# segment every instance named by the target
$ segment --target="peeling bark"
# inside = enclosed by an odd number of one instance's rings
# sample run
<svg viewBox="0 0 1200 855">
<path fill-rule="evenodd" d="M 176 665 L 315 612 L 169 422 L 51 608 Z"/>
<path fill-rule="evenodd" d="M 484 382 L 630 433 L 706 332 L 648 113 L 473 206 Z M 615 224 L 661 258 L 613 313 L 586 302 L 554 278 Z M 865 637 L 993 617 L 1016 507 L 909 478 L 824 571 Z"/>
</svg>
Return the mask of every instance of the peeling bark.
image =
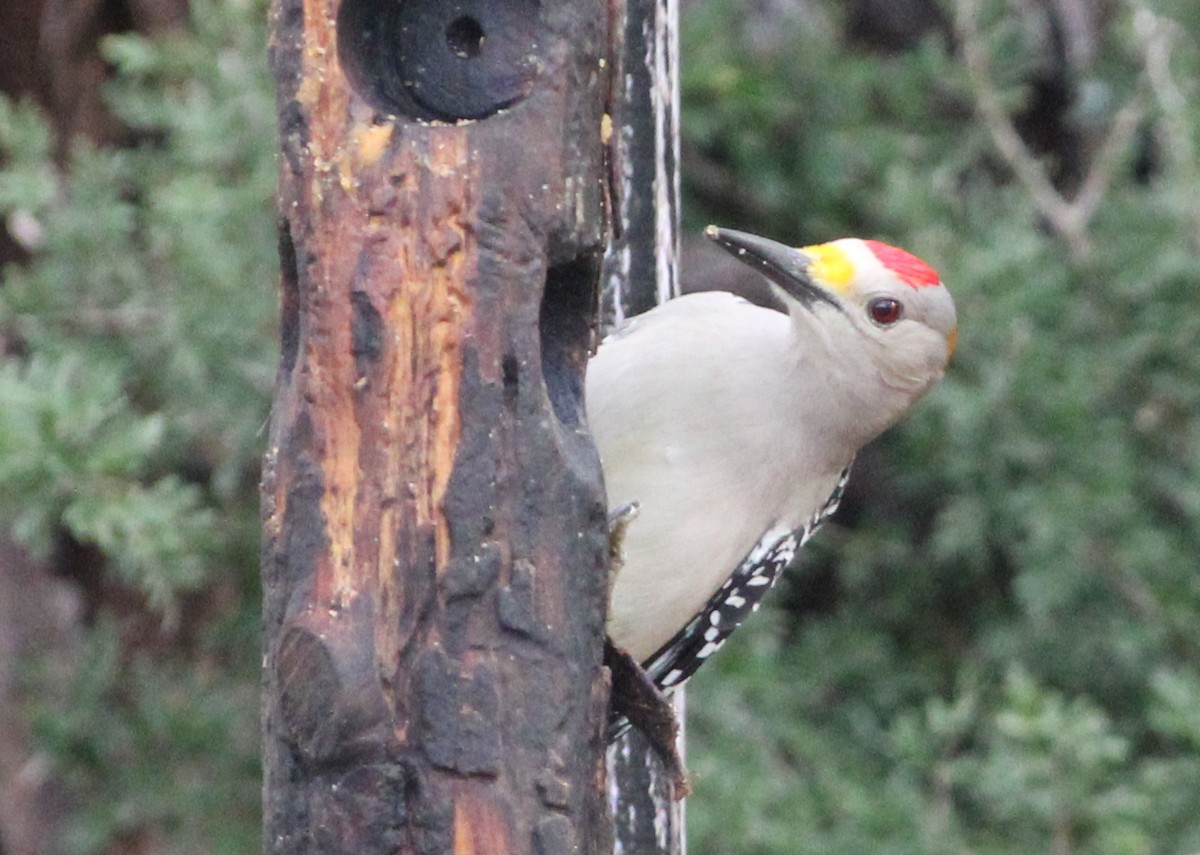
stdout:
<svg viewBox="0 0 1200 855">
<path fill-rule="evenodd" d="M 272 64 L 277 78 L 282 152 L 280 184 L 283 350 L 263 482 L 265 625 L 265 852 L 533 853 L 609 851 L 602 762 L 607 685 L 600 661 L 606 586 L 605 508 L 595 453 L 583 425 L 581 391 L 603 245 L 602 52 L 607 44 L 607 8 L 600 2 L 382 3 L 371 0 L 277 0 L 273 8 Z"/>
</svg>

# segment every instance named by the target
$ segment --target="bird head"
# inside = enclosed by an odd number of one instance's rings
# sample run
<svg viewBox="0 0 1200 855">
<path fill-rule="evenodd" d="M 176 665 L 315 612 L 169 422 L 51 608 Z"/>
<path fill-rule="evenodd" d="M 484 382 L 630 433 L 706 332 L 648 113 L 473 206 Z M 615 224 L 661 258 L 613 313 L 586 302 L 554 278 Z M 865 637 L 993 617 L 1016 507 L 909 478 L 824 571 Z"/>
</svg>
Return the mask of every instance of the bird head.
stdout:
<svg viewBox="0 0 1200 855">
<path fill-rule="evenodd" d="M 877 241 L 849 238 L 797 249 L 748 233 L 708 226 L 704 234 L 740 260 L 760 270 L 771 283 L 797 325 L 807 332 L 806 343 L 828 349 L 832 364 L 872 372 L 886 389 L 898 392 L 911 401 L 929 389 L 940 378 L 956 344 L 956 315 L 953 300 L 934 269 L 909 252 Z"/>
</svg>

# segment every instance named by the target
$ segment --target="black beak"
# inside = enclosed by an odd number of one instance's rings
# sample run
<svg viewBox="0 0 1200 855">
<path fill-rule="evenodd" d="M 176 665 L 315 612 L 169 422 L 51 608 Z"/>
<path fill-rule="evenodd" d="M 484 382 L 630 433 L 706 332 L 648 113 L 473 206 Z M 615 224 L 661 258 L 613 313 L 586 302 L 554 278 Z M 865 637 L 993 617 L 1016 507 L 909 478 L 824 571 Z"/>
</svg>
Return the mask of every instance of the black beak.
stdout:
<svg viewBox="0 0 1200 855">
<path fill-rule="evenodd" d="M 816 283 L 808 272 L 812 259 L 801 251 L 772 240 L 747 233 L 708 225 L 704 232 L 706 236 L 738 259 L 759 269 L 767 278 L 810 311 L 817 303 L 826 303 L 841 312 L 842 307 L 838 299 Z"/>
</svg>

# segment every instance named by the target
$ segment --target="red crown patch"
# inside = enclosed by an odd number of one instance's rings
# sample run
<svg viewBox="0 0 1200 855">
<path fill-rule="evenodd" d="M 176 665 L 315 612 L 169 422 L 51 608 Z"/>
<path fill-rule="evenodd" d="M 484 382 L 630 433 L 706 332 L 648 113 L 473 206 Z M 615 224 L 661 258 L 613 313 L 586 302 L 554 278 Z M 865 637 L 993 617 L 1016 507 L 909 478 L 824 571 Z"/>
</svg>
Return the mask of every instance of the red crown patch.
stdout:
<svg viewBox="0 0 1200 855">
<path fill-rule="evenodd" d="M 940 284 L 940 278 L 936 271 L 923 261 L 905 250 L 877 241 L 870 239 L 862 241 L 872 252 L 882 265 L 894 273 L 903 281 L 913 287 L 935 286 Z"/>
</svg>

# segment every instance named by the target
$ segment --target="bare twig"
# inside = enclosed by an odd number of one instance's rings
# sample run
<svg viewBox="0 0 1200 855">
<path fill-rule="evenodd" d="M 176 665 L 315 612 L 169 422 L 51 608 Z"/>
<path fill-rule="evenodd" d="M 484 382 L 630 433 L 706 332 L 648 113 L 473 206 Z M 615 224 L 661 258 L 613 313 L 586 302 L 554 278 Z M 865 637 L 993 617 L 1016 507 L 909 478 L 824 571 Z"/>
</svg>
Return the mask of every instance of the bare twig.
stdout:
<svg viewBox="0 0 1200 855">
<path fill-rule="evenodd" d="M 1145 94 L 1140 88 L 1121 108 L 1114 118 L 1099 150 L 1091 164 L 1082 187 L 1072 203 L 1072 207 L 1076 209 L 1081 220 L 1080 227 L 1084 230 L 1099 206 L 1120 164 L 1121 157 L 1128 149 L 1144 116 L 1145 108 Z"/>
<path fill-rule="evenodd" d="M 1021 139 L 991 79 L 987 52 L 977 28 L 979 12 L 976 0 L 960 0 L 956 5 L 955 27 L 962 46 L 963 57 L 977 108 L 997 150 L 1029 193 L 1038 209 L 1059 233 L 1073 245 L 1078 240 L 1077 229 L 1068 203 L 1054 187 L 1040 162 L 1034 158 Z"/>
<path fill-rule="evenodd" d="M 1092 250 L 1087 227 L 1103 199 L 1143 116 L 1145 95 L 1141 87 L 1117 113 L 1096 156 L 1089 165 L 1081 191 L 1069 200 L 1053 184 L 1042 165 L 1030 151 L 1018 133 L 992 80 L 987 51 L 978 29 L 979 10 L 977 0 L 957 0 L 955 25 L 978 112 L 997 150 L 1029 194 L 1035 206 L 1054 232 L 1065 240 L 1073 257 L 1080 261 L 1088 258 Z"/>
</svg>

